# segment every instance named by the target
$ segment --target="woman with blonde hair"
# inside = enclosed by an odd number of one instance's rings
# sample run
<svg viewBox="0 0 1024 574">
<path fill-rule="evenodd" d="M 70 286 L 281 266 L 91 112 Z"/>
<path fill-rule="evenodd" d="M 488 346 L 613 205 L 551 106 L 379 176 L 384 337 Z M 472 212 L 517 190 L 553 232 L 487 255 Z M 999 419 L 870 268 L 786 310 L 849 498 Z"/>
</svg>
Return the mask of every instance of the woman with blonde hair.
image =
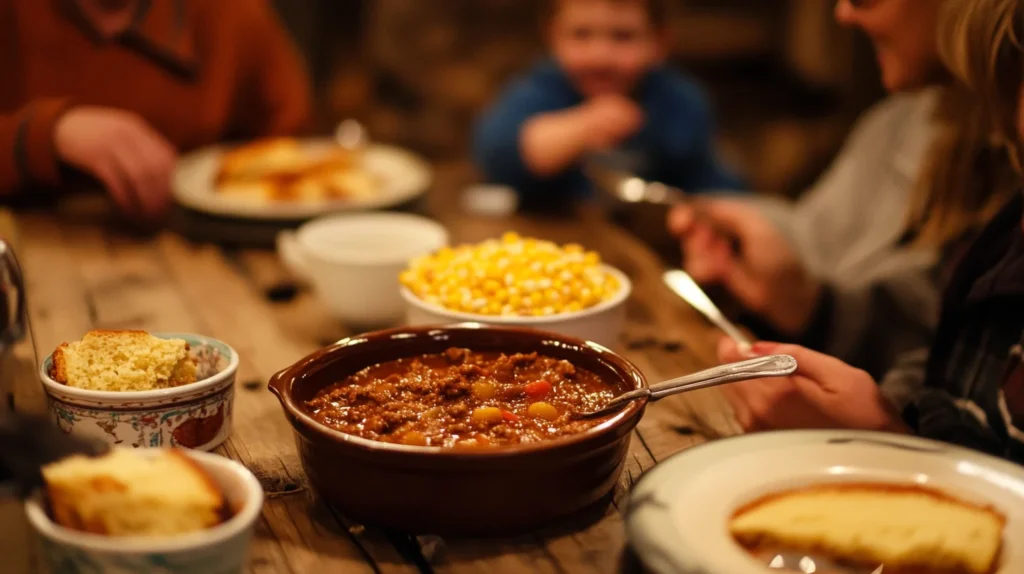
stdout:
<svg viewBox="0 0 1024 574">
<path fill-rule="evenodd" d="M 836 359 L 798 346 L 762 343 L 755 346 L 754 353 L 790 353 L 798 359 L 799 371 L 791 377 L 731 385 L 727 393 L 740 423 L 749 430 L 776 428 L 850 428 L 910 432 L 967 446 L 1024 463 L 1024 220 L 1024 196 L 1018 192 L 1001 206 L 957 262 L 943 296 L 942 310 L 937 332 L 919 376 L 924 385 L 895 390 L 879 387 L 868 374 Z M 979 119 L 985 135 L 1020 169 L 1024 153 L 1024 0 L 946 0 L 940 15 L 940 55 L 961 86 L 982 104 Z M 947 195 L 933 195 L 920 214 L 924 223 L 943 217 L 959 218 L 955 205 L 982 205 L 988 196 L 983 193 L 969 197 L 957 194 L 967 192 L 950 188 Z M 733 361 L 742 355 L 733 343 L 722 341 L 719 358 Z"/>
<path fill-rule="evenodd" d="M 874 46 L 883 82 L 891 95 L 861 116 L 836 159 L 815 185 L 793 203 L 765 197 L 700 198 L 700 210 L 689 204 L 674 209 L 669 220 L 670 230 L 680 238 L 685 268 L 698 282 L 723 287 L 745 308 L 743 319 L 761 337 L 799 343 L 845 360 L 880 378 L 892 369 L 904 353 L 929 345 L 936 325 L 942 284 L 948 274 L 941 267 L 1016 191 L 1005 153 L 993 146 L 984 129 L 979 105 L 962 87 L 950 84 L 950 75 L 939 58 L 936 38 L 941 0 L 839 0 L 835 6 L 836 20 L 867 35 Z M 722 229 L 738 237 L 742 249 L 733 250 Z"/>
</svg>

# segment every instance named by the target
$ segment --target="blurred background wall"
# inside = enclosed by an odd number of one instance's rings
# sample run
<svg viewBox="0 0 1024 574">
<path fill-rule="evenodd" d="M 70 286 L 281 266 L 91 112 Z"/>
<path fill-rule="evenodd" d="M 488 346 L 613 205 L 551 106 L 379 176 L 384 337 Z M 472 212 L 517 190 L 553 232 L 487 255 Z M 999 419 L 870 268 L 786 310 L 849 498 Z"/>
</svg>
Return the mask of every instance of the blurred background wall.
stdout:
<svg viewBox="0 0 1024 574">
<path fill-rule="evenodd" d="M 473 117 L 514 77 L 544 53 L 540 22 L 543 0 L 275 0 L 307 57 L 316 83 L 320 122 L 325 129 L 344 117 L 354 117 L 366 123 L 375 138 L 412 148 L 437 161 L 465 159 Z M 833 2 L 825 0 L 678 0 L 672 63 L 694 74 L 711 94 L 721 128 L 721 149 L 741 167 L 756 188 L 767 193 L 794 194 L 810 183 L 831 159 L 856 116 L 882 95 L 871 49 L 861 36 L 837 26 L 832 17 Z"/>
</svg>

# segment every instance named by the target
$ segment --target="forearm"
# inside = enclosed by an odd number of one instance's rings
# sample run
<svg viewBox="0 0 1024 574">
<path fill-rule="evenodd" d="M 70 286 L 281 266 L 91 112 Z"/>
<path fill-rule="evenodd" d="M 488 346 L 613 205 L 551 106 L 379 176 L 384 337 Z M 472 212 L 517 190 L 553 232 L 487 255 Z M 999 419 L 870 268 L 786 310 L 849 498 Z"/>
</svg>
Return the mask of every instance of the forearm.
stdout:
<svg viewBox="0 0 1024 574">
<path fill-rule="evenodd" d="M 27 185 L 56 185 L 59 181 L 59 162 L 54 143 L 55 126 L 69 105 L 68 99 L 38 99 L 9 114 L 0 114 L 0 194 L 9 194 Z"/>
<path fill-rule="evenodd" d="M 540 114 L 530 119 L 522 126 L 520 134 L 520 148 L 525 166 L 536 177 L 549 177 L 562 173 L 583 156 L 590 149 L 592 142 L 587 142 L 587 130 L 578 108 L 563 111 Z"/>
</svg>

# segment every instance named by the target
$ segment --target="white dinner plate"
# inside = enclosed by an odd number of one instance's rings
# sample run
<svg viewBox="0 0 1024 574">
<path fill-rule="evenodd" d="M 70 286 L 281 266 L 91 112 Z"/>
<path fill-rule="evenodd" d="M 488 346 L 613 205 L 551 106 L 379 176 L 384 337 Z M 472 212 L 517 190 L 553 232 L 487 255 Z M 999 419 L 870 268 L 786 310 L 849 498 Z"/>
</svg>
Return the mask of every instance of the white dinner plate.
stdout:
<svg viewBox="0 0 1024 574">
<path fill-rule="evenodd" d="M 365 198 L 312 202 L 261 202 L 242 197 L 224 196 L 216 192 L 214 182 L 222 154 L 230 148 L 226 146 L 213 146 L 198 150 L 181 158 L 176 167 L 172 182 L 174 195 L 179 203 L 194 210 L 215 215 L 250 219 L 287 220 L 306 219 L 333 212 L 381 209 L 402 204 L 421 196 L 429 187 L 432 180 L 432 170 L 426 161 L 412 153 L 400 148 L 379 144 L 370 144 L 364 151 L 362 160 L 365 168 L 379 179 L 381 186 L 379 193 Z M 334 145 L 333 140 L 325 138 L 301 140 L 311 154 L 317 154 Z"/>
<path fill-rule="evenodd" d="M 769 493 L 814 484 L 834 482 L 878 482 L 925 485 L 943 490 L 966 501 L 993 505 L 1007 516 L 999 574 L 1018 574 L 1024 572 L 1024 467 L 970 450 L 915 437 L 859 431 L 788 431 L 746 435 L 712 442 L 680 453 L 657 465 L 640 480 L 631 493 L 625 522 L 633 549 L 649 569 L 660 574 L 769 574 L 774 572 L 747 554 L 728 533 L 728 520 L 739 507 Z"/>
</svg>

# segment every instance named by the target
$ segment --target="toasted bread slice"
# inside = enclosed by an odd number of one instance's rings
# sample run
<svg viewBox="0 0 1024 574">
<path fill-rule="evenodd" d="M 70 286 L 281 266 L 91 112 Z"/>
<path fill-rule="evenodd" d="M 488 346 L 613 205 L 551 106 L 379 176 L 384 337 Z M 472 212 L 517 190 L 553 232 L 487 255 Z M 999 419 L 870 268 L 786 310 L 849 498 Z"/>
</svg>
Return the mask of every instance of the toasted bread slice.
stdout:
<svg viewBox="0 0 1024 574">
<path fill-rule="evenodd" d="M 290 173 L 297 176 L 309 167 L 311 158 L 295 138 L 271 138 L 256 141 L 239 147 L 224 154 L 221 159 L 220 168 L 216 178 L 218 184 L 234 180 L 254 180 L 263 178 L 273 174 Z"/>
<path fill-rule="evenodd" d="M 888 571 L 967 572 L 971 574 L 989 574 L 994 571 L 1001 547 L 1006 517 L 994 509 L 966 503 L 939 491 L 922 487 L 872 484 L 827 485 L 772 495 L 755 502 L 740 510 L 731 520 L 730 531 L 736 539 L 749 549 L 767 548 L 816 553 L 838 560 L 873 567 L 883 563 Z"/>
<path fill-rule="evenodd" d="M 225 499 L 217 483 L 198 465 L 177 449 L 162 450 L 154 457 L 144 457 L 133 449 L 115 448 L 105 455 L 94 458 L 77 455 L 44 467 L 43 474 L 53 519 L 58 524 L 70 529 L 112 536 L 170 536 L 203 530 L 223 522 L 229 515 Z"/>
<path fill-rule="evenodd" d="M 87 333 L 81 341 L 62 344 L 54 351 L 50 375 L 55 381 L 76 388 L 104 391 L 140 391 L 173 387 L 196 382 L 197 364 L 190 355 L 188 342 L 180 339 L 162 339 L 141 331 L 121 331 L 95 330 Z"/>
</svg>

